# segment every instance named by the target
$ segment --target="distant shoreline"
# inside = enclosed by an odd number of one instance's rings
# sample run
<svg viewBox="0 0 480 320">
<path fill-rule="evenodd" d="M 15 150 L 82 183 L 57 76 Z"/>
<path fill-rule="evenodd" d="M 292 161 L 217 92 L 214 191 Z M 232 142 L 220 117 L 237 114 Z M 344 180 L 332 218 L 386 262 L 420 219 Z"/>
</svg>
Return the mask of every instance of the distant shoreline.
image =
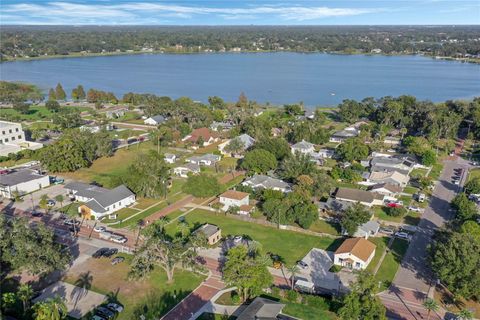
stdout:
<svg viewBox="0 0 480 320">
<path fill-rule="evenodd" d="M 284 50 L 280 51 L 276 50 L 246 50 L 238 52 L 227 51 L 225 52 L 200 52 L 156 51 L 147 52 L 145 51 L 119 52 L 93 53 L 73 53 L 66 55 L 54 55 L 30 57 L 11 58 L 7 60 L 0 61 L 0 63 L 23 61 L 32 61 L 53 59 L 72 58 L 106 57 L 113 56 L 120 56 L 149 55 L 154 54 L 158 55 L 162 54 L 169 55 L 176 55 L 185 54 L 189 55 L 200 54 L 231 54 L 254 53 L 290 53 L 313 54 L 349 55 L 381 56 L 421 56 L 437 60 L 441 60 L 454 61 L 466 63 L 480 64 L 480 59 L 476 58 L 458 58 L 452 57 L 434 56 L 417 53 L 405 54 L 398 53 L 396 54 L 372 53 L 352 52 L 340 52 L 310 51 L 294 51 Z"/>
</svg>

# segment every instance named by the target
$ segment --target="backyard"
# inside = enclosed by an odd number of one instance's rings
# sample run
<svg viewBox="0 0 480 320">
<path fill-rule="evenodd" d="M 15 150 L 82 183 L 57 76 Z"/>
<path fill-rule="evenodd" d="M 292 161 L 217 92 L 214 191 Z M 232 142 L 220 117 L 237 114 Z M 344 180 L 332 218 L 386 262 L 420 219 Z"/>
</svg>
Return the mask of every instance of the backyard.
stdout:
<svg viewBox="0 0 480 320">
<path fill-rule="evenodd" d="M 139 319 L 139 312 L 144 313 L 144 309 L 153 313 L 146 318 L 159 318 L 186 296 L 200 284 L 204 277 L 190 272 L 178 270 L 175 272 L 174 283 L 168 285 L 165 272 L 160 269 L 154 269 L 147 279 L 141 280 L 128 280 L 129 264 L 132 258 L 131 256 L 122 254 L 126 260 L 119 264 L 112 266 L 109 259 L 104 258 L 96 259 L 90 258 L 81 264 L 70 269 L 65 278 L 66 282 L 74 284 L 81 279 L 89 279 L 88 284 L 91 290 L 108 296 L 124 305 L 125 309 L 117 319 L 122 320 Z"/>
<path fill-rule="evenodd" d="M 244 235 L 259 242 L 265 251 L 274 253 L 278 255 L 284 260 L 287 265 L 291 265 L 302 258 L 314 247 L 334 251 L 342 241 L 330 238 L 315 236 L 284 230 L 249 222 L 242 221 L 227 216 L 222 213 L 215 213 L 205 210 L 197 209 L 185 215 L 185 220 L 193 228 L 206 223 L 215 224 L 221 228 L 223 237 L 230 235 Z M 167 233 L 174 235 L 177 230 L 178 220 L 166 226 Z M 289 238 L 289 242 L 284 240 Z"/>
</svg>

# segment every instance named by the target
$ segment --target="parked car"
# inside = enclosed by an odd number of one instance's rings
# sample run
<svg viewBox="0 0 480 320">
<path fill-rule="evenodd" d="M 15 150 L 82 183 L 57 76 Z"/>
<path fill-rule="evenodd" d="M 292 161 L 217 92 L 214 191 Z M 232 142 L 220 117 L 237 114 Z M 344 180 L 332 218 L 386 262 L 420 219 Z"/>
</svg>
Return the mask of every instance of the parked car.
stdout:
<svg viewBox="0 0 480 320">
<path fill-rule="evenodd" d="M 123 257 L 114 257 L 116 258 L 112 259 L 111 264 L 114 265 L 118 264 L 124 261 L 126 259 Z"/>
<path fill-rule="evenodd" d="M 383 227 L 382 227 L 378 230 L 382 233 L 389 235 L 393 235 L 395 231 L 394 230 L 394 229 Z"/>
<path fill-rule="evenodd" d="M 455 185 L 459 185 L 460 184 L 460 180 L 454 180 L 451 182 Z"/>
<path fill-rule="evenodd" d="M 49 207 L 53 207 L 56 203 L 55 200 L 51 199 L 50 198 L 47 202 L 47 204 Z"/>
<path fill-rule="evenodd" d="M 93 320 L 105 320 L 107 319 L 99 315 L 92 315 L 94 316 L 90 319 Z"/>
<path fill-rule="evenodd" d="M 112 238 L 113 234 L 113 233 L 106 231 L 99 233 L 99 237 L 102 239 L 109 240 Z"/>
<path fill-rule="evenodd" d="M 308 264 L 301 260 L 297 262 L 297 264 L 301 269 L 305 269 L 308 268 Z"/>
<path fill-rule="evenodd" d="M 94 227 L 93 231 L 98 232 L 98 233 L 107 231 L 106 227 L 102 226 L 98 226 Z"/>
<path fill-rule="evenodd" d="M 398 203 L 394 202 L 389 202 L 388 204 L 387 202 L 387 207 L 393 208 L 397 208 L 402 207 L 402 205 Z"/>
<path fill-rule="evenodd" d="M 79 225 L 80 223 L 81 222 L 76 220 L 70 219 L 66 219 L 65 221 L 64 219 L 64 224 L 67 225 L 71 225 L 71 226 L 75 225 Z"/>
<path fill-rule="evenodd" d="M 113 319 L 114 319 L 115 315 L 115 313 L 109 309 L 105 307 L 98 307 L 96 313 L 96 314 L 101 316 L 108 320 Z"/>
<path fill-rule="evenodd" d="M 99 249 L 94 253 L 92 255 L 93 258 L 99 258 L 103 256 L 103 255 L 111 249 L 104 247 Z"/>
<path fill-rule="evenodd" d="M 112 235 L 110 239 L 112 241 L 116 243 L 122 243 L 122 244 L 127 242 L 128 240 L 127 238 L 122 235 Z"/>
<path fill-rule="evenodd" d="M 408 208 L 408 210 L 416 212 L 423 212 L 423 208 L 418 207 L 416 206 L 410 205 Z"/>
<path fill-rule="evenodd" d="M 396 237 L 407 240 L 410 240 L 410 236 L 411 237 L 408 233 L 404 232 L 396 232 L 395 235 Z"/>
<path fill-rule="evenodd" d="M 118 313 L 121 313 L 123 311 L 124 307 L 116 303 L 112 303 L 114 302 L 106 304 L 108 309 L 109 307 L 109 309 Z"/>
<path fill-rule="evenodd" d="M 31 215 L 34 217 L 42 217 L 43 215 L 44 214 L 38 211 L 32 211 Z"/>
</svg>

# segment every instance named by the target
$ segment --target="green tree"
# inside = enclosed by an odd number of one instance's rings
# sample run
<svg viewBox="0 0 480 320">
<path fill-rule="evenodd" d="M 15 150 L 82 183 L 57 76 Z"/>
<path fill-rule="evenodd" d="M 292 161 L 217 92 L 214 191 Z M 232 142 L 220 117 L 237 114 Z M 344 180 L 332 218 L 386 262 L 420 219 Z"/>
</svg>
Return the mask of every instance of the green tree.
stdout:
<svg viewBox="0 0 480 320">
<path fill-rule="evenodd" d="M 460 230 L 461 233 L 471 235 L 479 244 L 480 242 L 480 225 L 475 221 L 469 220 L 471 221 L 466 221 L 461 225 Z"/>
<path fill-rule="evenodd" d="M 238 155 L 239 154 L 243 151 L 245 146 L 243 142 L 237 137 L 230 140 L 230 142 L 226 145 L 224 150 L 234 155 Z"/>
<path fill-rule="evenodd" d="M 217 96 L 209 96 L 208 99 L 208 101 L 211 107 L 221 109 L 225 108 L 226 104 L 223 99 Z"/>
<path fill-rule="evenodd" d="M 32 298 L 34 294 L 34 292 L 32 288 L 29 284 L 21 284 L 17 292 L 17 297 L 22 301 L 23 311 L 24 316 L 30 307 L 30 301 Z"/>
<path fill-rule="evenodd" d="M 466 183 L 465 187 L 465 191 L 469 194 L 480 194 L 480 178 L 473 178 Z"/>
<path fill-rule="evenodd" d="M 297 264 L 292 264 L 291 266 L 287 267 L 287 272 L 290 274 L 291 290 L 294 290 L 295 280 L 296 275 L 298 274 L 300 270 Z"/>
<path fill-rule="evenodd" d="M 76 101 L 83 100 L 86 98 L 86 94 L 82 85 L 78 85 L 76 88 L 72 89 L 72 93 L 71 95 L 72 99 Z"/>
<path fill-rule="evenodd" d="M 402 217 L 406 215 L 407 211 L 404 207 L 388 207 L 386 210 L 388 215 L 390 216 L 397 217 Z"/>
<path fill-rule="evenodd" d="M 83 122 L 83 121 L 80 115 L 80 112 L 76 110 L 66 109 L 62 109 L 54 115 L 53 119 L 53 123 L 60 126 L 62 129 L 73 128 L 79 127 Z"/>
<path fill-rule="evenodd" d="M 380 320 L 386 320 L 386 312 L 385 308 L 375 295 L 377 286 L 376 281 L 373 275 L 366 271 L 361 271 L 358 275 L 357 281 L 351 288 L 350 293 L 345 296 L 343 304 L 338 313 L 342 320 L 357 320 L 361 319 Z"/>
<path fill-rule="evenodd" d="M 288 143 L 285 139 L 281 138 L 267 138 L 262 139 L 255 144 L 255 149 L 262 149 L 267 151 L 271 153 L 275 156 L 278 161 L 280 161 L 286 157 L 291 154 L 290 147 Z"/>
<path fill-rule="evenodd" d="M 195 266 L 195 260 L 196 256 L 193 250 L 190 250 L 186 239 L 177 238 L 172 239 L 167 236 L 164 231 L 164 227 L 156 221 L 144 230 L 144 242 L 136 252 L 132 261 L 131 268 L 129 275 L 133 278 L 145 278 L 155 267 L 159 267 L 163 269 L 167 276 L 167 283 L 173 283 L 175 270 L 181 267 L 186 268 Z"/>
<path fill-rule="evenodd" d="M 297 154 L 285 157 L 280 166 L 280 176 L 283 178 L 291 181 L 302 175 L 306 175 L 310 176 L 316 169 L 315 164 L 311 161 L 311 157 L 308 155 L 297 153 Z"/>
<path fill-rule="evenodd" d="M 217 195 L 221 191 L 221 187 L 216 177 L 204 173 L 200 173 L 202 174 L 189 176 L 186 182 L 182 188 L 183 192 L 190 194 L 196 197 L 209 197 Z"/>
<path fill-rule="evenodd" d="M 127 185 L 137 196 L 153 198 L 157 198 L 162 196 L 166 196 L 167 192 L 168 181 L 170 178 L 169 168 L 166 164 L 162 156 L 153 151 L 148 152 L 150 153 L 139 155 L 136 159 L 129 167 L 128 171 L 128 175 L 125 180 Z"/>
<path fill-rule="evenodd" d="M 240 166 L 244 169 L 251 173 L 258 173 L 256 174 L 264 173 L 277 167 L 277 161 L 274 155 L 266 150 L 260 149 L 256 149 L 246 152 L 245 156 Z"/>
<path fill-rule="evenodd" d="M 427 298 L 423 303 L 424 308 L 427 310 L 427 320 L 429 320 L 431 315 L 432 310 L 434 312 L 436 312 L 439 308 L 439 307 L 436 301 L 430 298 Z"/>
<path fill-rule="evenodd" d="M 55 196 L 55 201 L 61 204 L 59 205 L 62 207 L 63 207 L 63 203 L 65 200 L 63 195 L 61 194 L 59 194 Z"/>
<path fill-rule="evenodd" d="M 362 225 L 370 220 L 372 216 L 371 212 L 364 206 L 359 203 L 357 203 L 345 210 L 344 215 L 342 216 L 340 224 L 341 224 L 342 228 L 348 235 L 353 236 L 357 230 L 358 226 Z"/>
<path fill-rule="evenodd" d="M 236 286 L 242 301 L 244 301 L 250 297 L 258 295 L 262 292 L 263 289 L 271 285 L 273 281 L 273 277 L 268 270 L 263 260 L 258 252 L 251 252 L 244 246 L 238 246 L 229 250 L 227 254 L 227 261 L 224 266 L 223 273 L 225 282 L 230 286 Z"/>
<path fill-rule="evenodd" d="M 480 297 L 480 253 L 480 243 L 473 235 L 454 232 L 441 234 L 435 241 L 432 249 L 431 266 L 436 275 L 453 293 L 466 299 L 476 298 Z"/>
<path fill-rule="evenodd" d="M 340 159 L 346 161 L 352 161 L 356 160 L 358 161 L 364 159 L 368 156 L 369 152 L 368 146 L 363 143 L 360 138 L 349 138 L 344 141 L 336 150 L 336 152 Z"/>
<path fill-rule="evenodd" d="M 472 219 L 478 214 L 478 211 L 476 205 L 473 201 L 469 200 L 467 195 L 463 192 L 459 194 L 453 199 L 451 204 L 453 208 L 457 210 L 457 213 L 456 218 L 461 221 L 464 221 Z"/>
<path fill-rule="evenodd" d="M 56 100 L 60 100 L 62 101 L 66 100 L 66 94 L 63 88 L 60 83 L 58 83 L 55 89 L 55 92 Z"/>
<path fill-rule="evenodd" d="M 241 93 L 236 104 L 237 107 L 242 109 L 246 109 L 248 106 L 248 99 L 245 94 L 246 93 L 242 92 Z"/>
<path fill-rule="evenodd" d="M 287 215 L 287 211 L 289 208 L 288 204 L 282 199 L 276 198 L 269 198 L 263 202 L 262 207 L 263 211 L 269 220 L 277 224 L 278 229 L 281 224 L 286 224 L 290 223 Z"/>
<path fill-rule="evenodd" d="M 55 100 L 49 100 L 45 103 L 45 107 L 52 112 L 58 112 L 60 108 L 60 104 Z"/>
<path fill-rule="evenodd" d="M 462 309 L 457 315 L 459 320 L 472 320 L 474 317 L 474 313 L 468 309 Z"/>
<path fill-rule="evenodd" d="M 40 208 L 44 209 L 45 210 L 45 214 L 47 214 L 49 210 L 48 201 L 48 196 L 47 194 L 43 194 L 40 199 L 39 204 Z"/>
<path fill-rule="evenodd" d="M 422 164 L 426 166 L 433 166 L 437 161 L 437 157 L 435 151 L 431 150 L 426 150 L 422 155 L 421 160 L 422 158 Z"/>
<path fill-rule="evenodd" d="M 30 109 L 30 104 L 23 102 L 21 102 L 17 101 L 13 103 L 13 109 L 18 112 L 22 114 L 28 114 L 28 113 Z"/>
<path fill-rule="evenodd" d="M 50 298 L 42 302 L 38 302 L 33 306 L 34 314 L 34 320 L 57 320 L 66 319 L 68 311 L 64 301 L 61 300 L 57 295 L 55 298 Z"/>
<path fill-rule="evenodd" d="M 50 87 L 48 95 L 48 99 L 49 101 L 56 100 L 57 100 L 56 93 L 55 95 L 55 91 L 52 87 L 51 89 Z"/>
</svg>

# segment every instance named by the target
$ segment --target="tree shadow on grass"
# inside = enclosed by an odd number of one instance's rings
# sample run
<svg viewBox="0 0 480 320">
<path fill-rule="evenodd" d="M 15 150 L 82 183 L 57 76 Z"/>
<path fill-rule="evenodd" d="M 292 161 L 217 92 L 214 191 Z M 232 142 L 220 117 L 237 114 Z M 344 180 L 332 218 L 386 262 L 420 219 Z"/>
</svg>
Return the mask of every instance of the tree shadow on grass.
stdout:
<svg viewBox="0 0 480 320">
<path fill-rule="evenodd" d="M 190 291 L 176 290 L 172 292 L 166 292 L 164 293 L 156 292 L 152 290 L 147 295 L 145 299 L 135 307 L 133 311 L 134 319 L 140 319 L 142 315 L 147 319 L 159 319 L 173 308 L 190 293 Z"/>
</svg>

